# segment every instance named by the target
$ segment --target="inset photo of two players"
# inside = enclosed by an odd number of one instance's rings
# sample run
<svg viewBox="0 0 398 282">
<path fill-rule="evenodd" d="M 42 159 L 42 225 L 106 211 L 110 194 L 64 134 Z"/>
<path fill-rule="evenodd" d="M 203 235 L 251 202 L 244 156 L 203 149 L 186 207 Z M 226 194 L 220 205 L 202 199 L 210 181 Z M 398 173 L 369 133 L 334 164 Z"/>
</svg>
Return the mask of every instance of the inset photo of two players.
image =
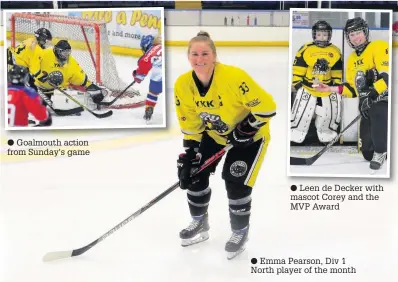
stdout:
<svg viewBox="0 0 398 282">
<path fill-rule="evenodd" d="M 291 87 L 289 136 L 290 138 L 288 176 L 347 177 L 365 177 L 390 178 L 390 173 L 391 100 L 392 38 L 392 11 L 384 10 L 373 11 L 365 10 L 343 10 L 295 9 L 291 11 L 290 38 L 290 69 Z"/>
<path fill-rule="evenodd" d="M 33 13 L 22 10 L 4 10 L 4 31 L 3 38 L 7 55 L 5 73 L 8 83 L 5 90 L 7 94 L 6 105 L 6 130 L 30 129 L 69 129 L 166 127 L 165 97 L 163 92 L 165 88 L 165 67 L 163 63 L 164 35 L 163 36 L 164 8 L 120 9 L 102 10 L 43 10 Z"/>
</svg>

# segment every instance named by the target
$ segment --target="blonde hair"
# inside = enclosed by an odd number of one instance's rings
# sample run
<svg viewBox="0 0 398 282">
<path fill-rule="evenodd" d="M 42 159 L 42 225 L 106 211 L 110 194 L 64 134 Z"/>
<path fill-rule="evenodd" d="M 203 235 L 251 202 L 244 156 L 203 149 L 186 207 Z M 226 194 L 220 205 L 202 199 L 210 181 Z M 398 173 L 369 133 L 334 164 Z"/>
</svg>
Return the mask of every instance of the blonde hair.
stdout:
<svg viewBox="0 0 398 282">
<path fill-rule="evenodd" d="M 188 55 L 193 43 L 198 42 L 207 42 L 209 46 L 215 55 L 217 56 L 217 53 L 215 45 L 208 32 L 204 31 L 200 31 L 196 36 L 192 38 L 189 42 Z"/>
</svg>

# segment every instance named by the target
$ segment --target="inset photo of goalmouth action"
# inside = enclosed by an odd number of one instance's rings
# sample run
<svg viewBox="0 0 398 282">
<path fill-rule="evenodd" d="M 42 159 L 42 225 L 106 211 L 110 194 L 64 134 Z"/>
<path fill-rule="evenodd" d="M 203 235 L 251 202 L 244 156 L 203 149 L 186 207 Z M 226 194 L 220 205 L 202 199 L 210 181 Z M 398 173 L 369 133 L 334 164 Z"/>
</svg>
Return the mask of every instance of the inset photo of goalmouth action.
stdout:
<svg viewBox="0 0 398 282">
<path fill-rule="evenodd" d="M 364 10 L 345 10 L 293 9 L 291 13 L 290 48 L 291 70 L 290 74 L 291 84 L 291 94 L 289 106 L 291 110 L 289 134 L 290 138 L 290 165 L 288 169 L 288 176 L 372 177 L 390 178 L 390 121 L 391 111 L 390 92 L 391 86 L 392 12 L 387 10 L 372 11 Z"/>
<path fill-rule="evenodd" d="M 164 35 L 163 37 L 164 8 L 126 9 L 118 9 L 74 10 L 43 10 L 33 13 L 21 10 L 16 11 L 4 10 L 4 38 L 7 56 L 7 65 L 2 66 L 8 82 L 6 105 L 8 110 L 6 114 L 6 130 L 29 129 L 69 129 L 166 127 L 165 97 L 163 98 L 165 69 L 163 62 Z"/>
</svg>

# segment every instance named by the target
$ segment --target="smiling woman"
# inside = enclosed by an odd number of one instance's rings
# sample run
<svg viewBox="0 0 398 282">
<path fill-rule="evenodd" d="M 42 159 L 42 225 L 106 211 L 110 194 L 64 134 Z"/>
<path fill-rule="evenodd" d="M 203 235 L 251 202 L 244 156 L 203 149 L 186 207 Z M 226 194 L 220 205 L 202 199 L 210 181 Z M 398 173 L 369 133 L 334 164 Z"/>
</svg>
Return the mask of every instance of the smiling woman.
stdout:
<svg viewBox="0 0 398 282">
<path fill-rule="evenodd" d="M 225 247 L 228 259 L 232 259 L 244 250 L 244 245 L 248 237 L 250 212 L 251 208 L 251 193 L 264 158 L 270 137 L 269 128 L 269 121 L 275 114 L 276 106 L 272 96 L 261 88 L 245 71 L 237 67 L 224 64 L 217 62 L 217 53 L 215 45 L 209 34 L 202 31 L 189 41 L 188 58 L 192 70 L 180 76 L 175 83 L 175 104 L 180 127 L 184 135 L 183 145 L 185 152 L 178 157 L 178 175 L 181 188 L 187 191 L 190 213 L 193 219 L 191 225 L 181 231 L 182 246 L 188 246 L 208 239 L 209 224 L 207 211 L 211 194 L 209 183 L 210 174 L 215 171 L 218 162 L 210 166 L 197 177 L 190 178 L 191 171 L 203 163 L 227 144 L 232 144 L 233 148 L 228 152 L 223 169 L 223 176 L 228 194 L 232 235 Z"/>
</svg>

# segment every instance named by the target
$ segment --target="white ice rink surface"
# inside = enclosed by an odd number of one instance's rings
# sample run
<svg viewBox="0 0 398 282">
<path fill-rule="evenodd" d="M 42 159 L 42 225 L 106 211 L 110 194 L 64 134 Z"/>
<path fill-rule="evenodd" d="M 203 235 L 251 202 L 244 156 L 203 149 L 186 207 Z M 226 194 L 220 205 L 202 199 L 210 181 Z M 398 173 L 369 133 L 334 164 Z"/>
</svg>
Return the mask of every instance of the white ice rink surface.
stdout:
<svg viewBox="0 0 398 282">
<path fill-rule="evenodd" d="M 288 93 L 288 49 L 266 48 L 218 48 L 219 61 L 242 67 L 269 92 L 274 96 L 278 106 L 278 113 L 271 123 L 272 139 L 261 171 L 254 189 L 250 236 L 246 251 L 230 262 L 225 258 L 224 245 L 230 235 L 227 195 L 220 174 L 222 162 L 209 183 L 213 190 L 209 211 L 211 229 L 209 241 L 182 249 L 178 234 L 190 221 L 185 191 L 177 190 L 80 257 L 45 263 L 40 260 L 46 252 L 77 249 L 96 239 L 176 182 L 176 159 L 182 148 L 182 137 L 178 133 L 172 101 L 172 88 L 176 77 L 190 68 L 186 60 L 186 48 L 169 48 L 166 53 L 168 128 L 160 139 L 144 130 L 136 130 L 9 132 L 2 131 L 2 158 L 7 148 L 6 139 L 47 139 L 52 138 L 89 140 L 93 143 L 102 142 L 102 147 L 86 157 L 8 160 L 1 163 L 0 226 L 0 281 L 9 282 L 39 281 L 44 282 L 62 282 L 187 281 L 191 282 L 216 281 L 255 281 L 344 282 L 397 281 L 398 249 L 397 239 L 398 233 L 396 180 L 286 178 L 287 167 Z M 290 211 L 290 185 L 301 183 L 307 185 L 357 185 L 382 184 L 385 190 L 378 201 L 340 202 L 340 211 Z M 356 267 L 357 274 L 302 275 L 251 274 L 251 257 L 272 259 L 305 258 L 346 258 L 346 265 Z M 302 172 L 321 169 L 322 162 L 339 163 L 332 153 L 328 153 L 319 160 L 319 164 Z M 359 159 L 348 154 L 344 159 L 346 170 L 359 169 Z M 287 267 L 301 267 L 297 265 L 283 265 Z M 397 160 L 396 149 L 392 159 Z M 113 141 L 112 146 L 104 141 Z M 270 266 L 256 264 L 260 267 Z"/>
</svg>

